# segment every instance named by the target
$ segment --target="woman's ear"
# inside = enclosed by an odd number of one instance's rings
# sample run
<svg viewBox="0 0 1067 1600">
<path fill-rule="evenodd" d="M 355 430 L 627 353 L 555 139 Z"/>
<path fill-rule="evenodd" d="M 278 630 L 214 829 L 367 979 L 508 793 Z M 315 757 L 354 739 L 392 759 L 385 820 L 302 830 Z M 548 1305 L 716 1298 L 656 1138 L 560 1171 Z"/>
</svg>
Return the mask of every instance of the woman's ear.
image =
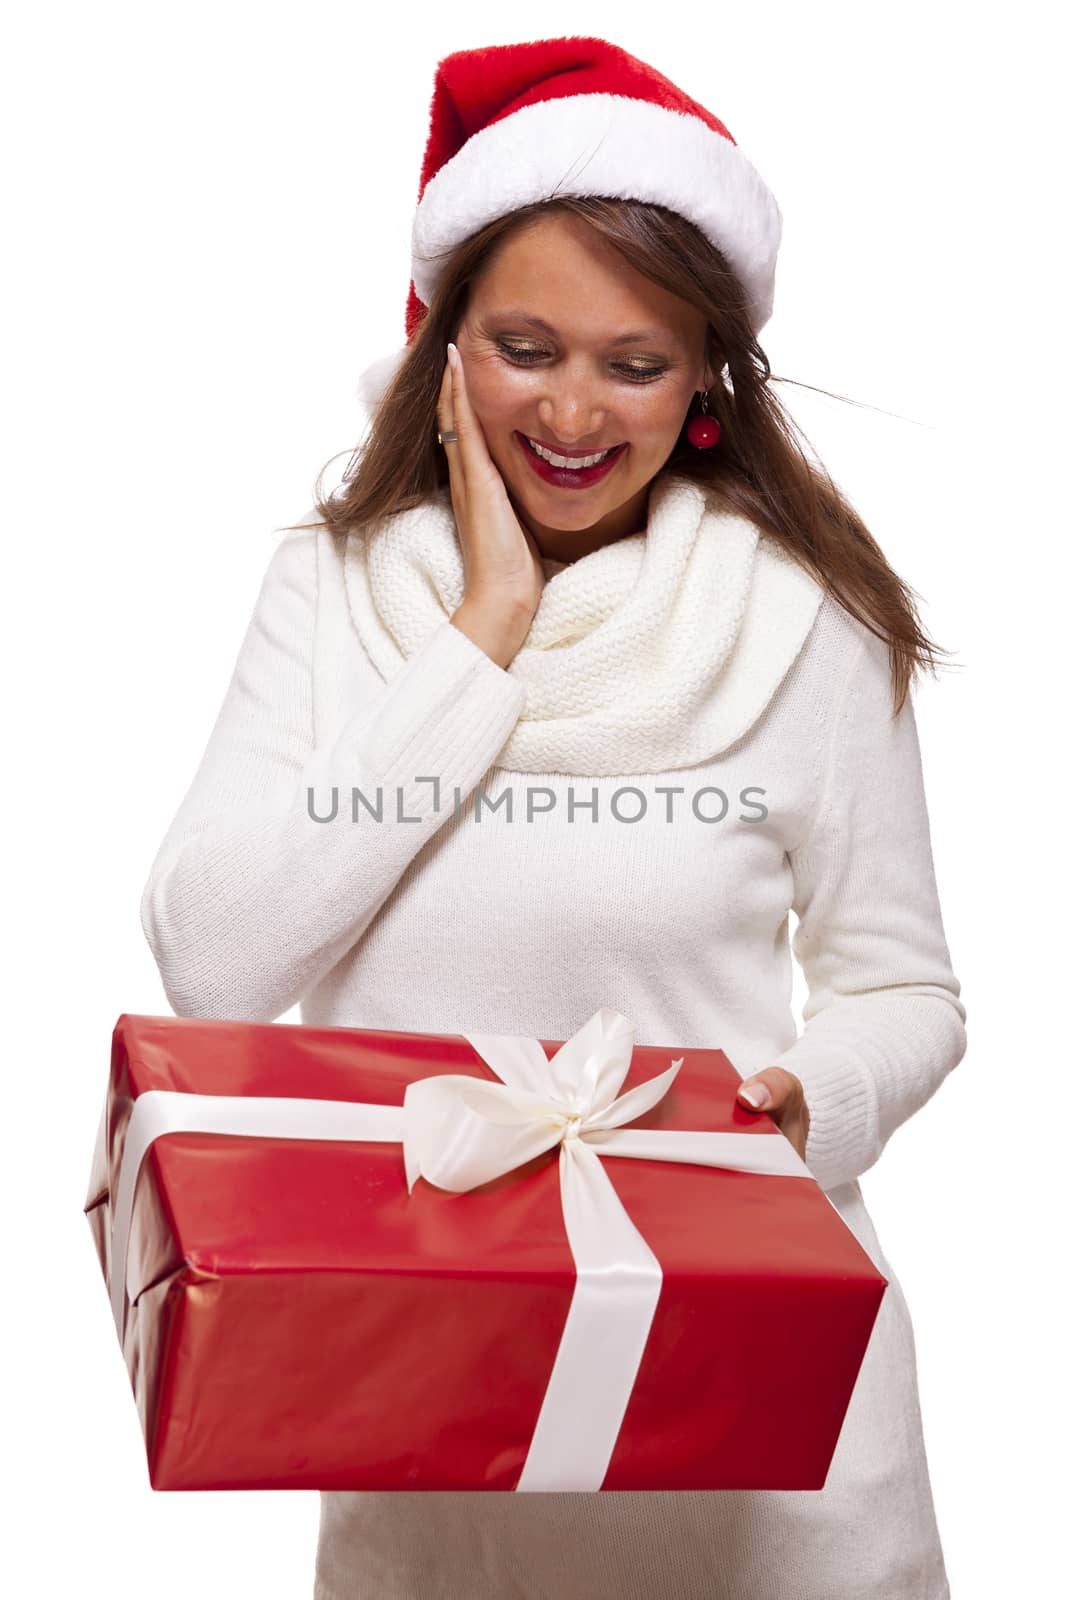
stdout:
<svg viewBox="0 0 1067 1600">
<path fill-rule="evenodd" d="M 702 353 L 702 370 L 700 378 L 700 390 L 711 390 L 718 381 L 718 373 L 725 363 L 714 339 L 709 325 L 706 329 Z"/>
</svg>

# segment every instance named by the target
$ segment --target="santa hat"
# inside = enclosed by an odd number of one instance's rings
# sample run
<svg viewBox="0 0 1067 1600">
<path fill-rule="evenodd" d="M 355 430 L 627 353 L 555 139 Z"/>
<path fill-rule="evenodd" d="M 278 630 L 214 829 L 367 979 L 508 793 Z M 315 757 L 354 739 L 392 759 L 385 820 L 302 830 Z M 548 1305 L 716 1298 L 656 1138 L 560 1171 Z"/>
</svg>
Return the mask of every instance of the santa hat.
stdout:
<svg viewBox="0 0 1067 1600">
<path fill-rule="evenodd" d="M 772 193 L 721 121 L 656 70 L 608 41 L 591 37 L 566 37 L 454 52 L 437 64 L 412 239 L 412 266 L 405 320 L 409 345 L 438 286 L 449 252 L 492 220 L 531 203 L 563 195 L 618 197 L 659 204 L 687 218 L 719 249 L 743 285 L 754 330 L 758 334 L 772 314 L 776 258 L 781 237 L 781 213 Z M 376 361 L 360 375 L 359 392 L 366 404 L 375 406 L 405 353 L 406 346 Z"/>
</svg>

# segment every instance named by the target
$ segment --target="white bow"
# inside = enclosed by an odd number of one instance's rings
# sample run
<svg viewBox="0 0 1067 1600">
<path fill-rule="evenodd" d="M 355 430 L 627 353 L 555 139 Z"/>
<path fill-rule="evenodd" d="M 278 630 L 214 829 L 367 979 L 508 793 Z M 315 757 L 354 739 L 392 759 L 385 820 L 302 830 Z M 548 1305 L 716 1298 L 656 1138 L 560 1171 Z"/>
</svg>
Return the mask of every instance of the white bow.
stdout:
<svg viewBox="0 0 1067 1600">
<path fill-rule="evenodd" d="M 497 1178 L 560 1143 L 566 1152 L 572 1141 L 618 1127 L 644 1114 L 666 1094 L 685 1059 L 681 1057 L 661 1074 L 620 1096 L 619 1091 L 629 1070 L 634 1043 L 634 1025 L 617 1012 L 603 1007 L 549 1059 L 539 1040 L 523 1036 L 464 1034 L 482 1059 L 504 1080 L 499 1085 L 466 1075 L 439 1075 L 410 1083 L 405 1092 L 404 1160 L 409 1193 L 420 1175 L 439 1188 L 463 1193 Z"/>
</svg>

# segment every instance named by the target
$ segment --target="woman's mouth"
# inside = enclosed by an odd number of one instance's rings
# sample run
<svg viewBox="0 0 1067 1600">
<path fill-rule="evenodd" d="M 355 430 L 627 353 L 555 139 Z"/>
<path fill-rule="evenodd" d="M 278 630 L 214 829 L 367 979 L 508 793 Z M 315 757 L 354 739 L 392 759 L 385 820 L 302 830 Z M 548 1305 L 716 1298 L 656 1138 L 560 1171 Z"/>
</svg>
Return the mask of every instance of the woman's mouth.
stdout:
<svg viewBox="0 0 1067 1600">
<path fill-rule="evenodd" d="M 528 437 L 516 431 L 524 457 L 534 472 L 543 480 L 560 487 L 571 488 L 584 488 L 600 481 L 610 472 L 626 447 L 625 443 L 617 445 L 604 452 L 591 452 L 588 456 L 577 458 L 592 463 L 579 467 L 562 466 L 557 464 L 562 458 L 541 445 L 535 448 Z M 554 460 L 545 459 L 547 454 L 555 456 Z M 546 454 L 538 454 L 539 450 L 544 450 Z M 604 459 L 595 459 L 602 454 Z"/>
</svg>

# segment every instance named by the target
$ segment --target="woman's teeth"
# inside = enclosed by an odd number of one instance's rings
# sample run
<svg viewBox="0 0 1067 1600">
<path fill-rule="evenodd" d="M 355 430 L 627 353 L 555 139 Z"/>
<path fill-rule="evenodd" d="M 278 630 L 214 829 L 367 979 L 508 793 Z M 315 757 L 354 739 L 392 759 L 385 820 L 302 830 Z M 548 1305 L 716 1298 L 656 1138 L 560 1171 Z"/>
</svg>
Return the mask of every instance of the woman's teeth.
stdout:
<svg viewBox="0 0 1067 1600">
<path fill-rule="evenodd" d="M 577 458 L 560 456 L 535 442 L 527 436 L 523 436 L 533 451 L 554 466 L 573 470 L 590 467 L 603 461 L 611 452 L 611 448 L 594 455 Z"/>
</svg>

